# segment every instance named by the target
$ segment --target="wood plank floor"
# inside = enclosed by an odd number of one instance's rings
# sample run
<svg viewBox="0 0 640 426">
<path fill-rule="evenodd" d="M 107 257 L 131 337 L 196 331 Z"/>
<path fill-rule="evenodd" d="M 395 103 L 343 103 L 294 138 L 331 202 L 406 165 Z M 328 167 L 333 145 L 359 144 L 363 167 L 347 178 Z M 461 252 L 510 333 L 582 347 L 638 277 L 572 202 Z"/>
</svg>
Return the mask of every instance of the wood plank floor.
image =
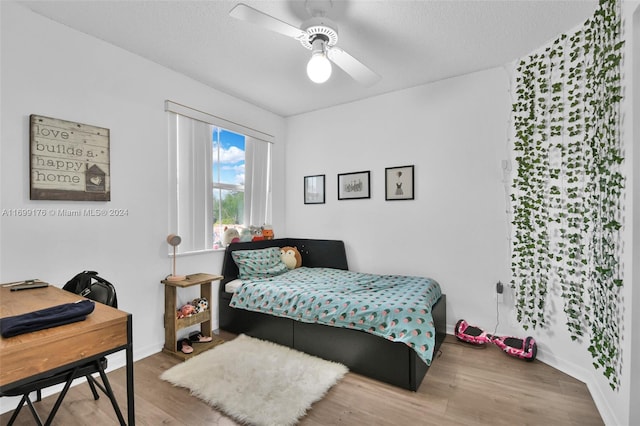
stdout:
<svg viewBox="0 0 640 426">
<path fill-rule="evenodd" d="M 327 425 L 399 425 L 403 424 L 426 425 L 603 425 L 602 421 L 585 384 L 538 361 L 530 363 L 509 357 L 493 346 L 478 348 L 458 341 L 451 335 L 446 340 L 417 392 L 411 392 L 349 372 L 343 380 L 331 389 L 325 398 L 315 404 L 299 424 L 304 426 Z M 162 353 L 158 353 L 135 363 L 136 418 L 137 425 L 237 425 L 234 421 L 189 394 L 186 389 L 177 388 L 158 378 L 161 373 L 180 361 Z M 117 424 L 116 418 L 108 399 L 103 396 L 97 401 L 93 400 L 87 384 L 81 384 L 71 389 L 55 420 L 54 425 L 83 425 L 99 426 Z M 126 413 L 125 373 L 123 367 L 108 374 L 122 409 Z M 42 416 L 47 414 L 54 402 L 51 396 L 35 404 Z M 29 411 L 25 406 L 16 422 L 17 426 L 34 424 Z M 0 424 L 6 425 L 11 413 L 6 413 L 0 417 Z M 228 340 L 235 336 L 223 333 L 222 337 Z"/>
</svg>

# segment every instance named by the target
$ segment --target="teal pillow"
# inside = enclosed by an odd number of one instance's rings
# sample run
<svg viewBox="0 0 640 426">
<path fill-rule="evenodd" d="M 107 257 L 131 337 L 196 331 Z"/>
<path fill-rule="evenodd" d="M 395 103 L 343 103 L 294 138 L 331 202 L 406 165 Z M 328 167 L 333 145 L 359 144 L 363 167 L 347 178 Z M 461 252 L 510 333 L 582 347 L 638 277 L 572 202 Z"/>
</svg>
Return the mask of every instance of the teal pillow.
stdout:
<svg viewBox="0 0 640 426">
<path fill-rule="evenodd" d="M 288 271 L 286 264 L 281 259 L 279 247 L 269 247 L 269 248 L 254 250 L 238 250 L 231 253 L 233 258 L 239 269 L 238 279 L 245 279 L 266 278 L 276 276 Z"/>
</svg>

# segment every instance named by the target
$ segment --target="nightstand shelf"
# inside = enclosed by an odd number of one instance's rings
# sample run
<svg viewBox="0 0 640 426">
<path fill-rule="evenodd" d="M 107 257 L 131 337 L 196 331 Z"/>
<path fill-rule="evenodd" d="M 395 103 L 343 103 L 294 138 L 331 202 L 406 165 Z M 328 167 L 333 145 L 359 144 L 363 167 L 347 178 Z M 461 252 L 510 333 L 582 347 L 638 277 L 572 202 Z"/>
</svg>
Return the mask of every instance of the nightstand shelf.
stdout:
<svg viewBox="0 0 640 426">
<path fill-rule="evenodd" d="M 220 343 L 220 339 L 216 337 L 212 336 L 211 313 L 212 294 L 211 283 L 222 279 L 222 276 L 203 273 L 188 275 L 184 280 L 176 281 L 162 280 L 161 283 L 165 285 L 165 313 L 164 317 L 165 333 L 165 344 L 162 351 L 183 360 L 209 349 Z M 196 285 L 200 285 L 200 297 L 206 299 L 209 303 L 209 308 L 203 311 L 184 318 L 177 318 L 177 289 L 190 287 Z M 203 336 L 213 337 L 213 341 L 206 343 L 196 343 L 192 345 L 194 351 L 190 354 L 186 354 L 177 349 L 177 332 L 180 330 L 200 323 L 200 331 Z"/>
</svg>

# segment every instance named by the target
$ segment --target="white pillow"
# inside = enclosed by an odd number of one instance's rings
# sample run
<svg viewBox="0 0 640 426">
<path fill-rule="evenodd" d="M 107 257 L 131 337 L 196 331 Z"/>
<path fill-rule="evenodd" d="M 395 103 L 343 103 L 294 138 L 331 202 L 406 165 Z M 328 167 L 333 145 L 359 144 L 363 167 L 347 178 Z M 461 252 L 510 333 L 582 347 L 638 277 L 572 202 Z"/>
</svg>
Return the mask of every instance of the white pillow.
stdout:
<svg viewBox="0 0 640 426">
<path fill-rule="evenodd" d="M 243 282 L 239 279 L 235 279 L 225 284 L 225 291 L 228 293 L 234 293 L 242 286 Z"/>
</svg>

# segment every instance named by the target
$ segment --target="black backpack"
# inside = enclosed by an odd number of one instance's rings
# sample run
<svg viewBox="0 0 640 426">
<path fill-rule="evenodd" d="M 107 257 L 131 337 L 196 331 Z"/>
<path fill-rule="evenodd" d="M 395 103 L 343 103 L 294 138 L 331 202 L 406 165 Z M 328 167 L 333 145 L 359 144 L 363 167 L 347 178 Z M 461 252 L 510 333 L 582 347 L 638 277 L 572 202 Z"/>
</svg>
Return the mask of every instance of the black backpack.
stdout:
<svg viewBox="0 0 640 426">
<path fill-rule="evenodd" d="M 77 274 L 63 286 L 64 290 L 71 292 L 112 307 L 117 308 L 117 300 L 115 288 L 112 284 L 105 279 L 99 276 L 96 271 L 84 271 Z"/>
</svg>

